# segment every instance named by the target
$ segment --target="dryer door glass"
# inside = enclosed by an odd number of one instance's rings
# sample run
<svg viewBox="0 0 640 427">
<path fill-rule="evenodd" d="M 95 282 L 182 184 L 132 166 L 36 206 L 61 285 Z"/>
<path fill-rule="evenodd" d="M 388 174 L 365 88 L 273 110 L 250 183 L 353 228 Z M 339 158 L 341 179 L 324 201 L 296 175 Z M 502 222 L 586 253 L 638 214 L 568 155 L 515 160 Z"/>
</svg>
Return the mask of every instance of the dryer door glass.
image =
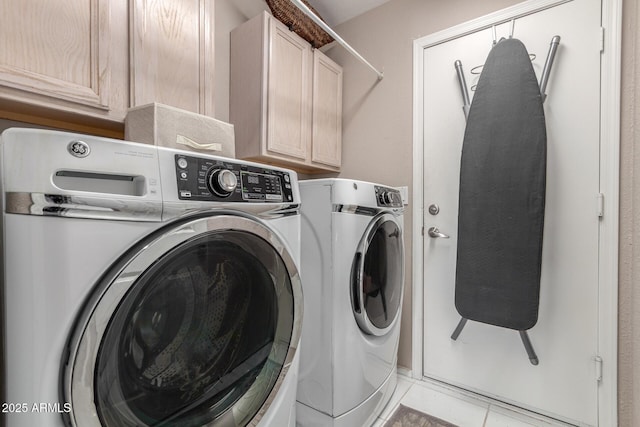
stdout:
<svg viewBox="0 0 640 427">
<path fill-rule="evenodd" d="M 182 242 L 157 258 L 131 285 L 110 318 L 97 352 L 94 375 L 94 399 L 100 423 L 106 426 L 197 426 L 212 424 L 224 426 L 244 426 L 250 422 L 267 401 L 286 362 L 294 324 L 294 308 L 291 276 L 280 254 L 270 243 L 250 232 L 222 230 L 202 234 Z"/>
<path fill-rule="evenodd" d="M 391 214 L 386 214 L 374 220 L 362 243 L 354 264 L 354 292 L 359 294 L 357 299 L 358 303 L 354 308 L 359 325 L 367 333 L 377 335 L 383 335 L 395 319 L 400 310 L 403 286 L 403 248 L 402 235 L 400 227 Z"/>
</svg>

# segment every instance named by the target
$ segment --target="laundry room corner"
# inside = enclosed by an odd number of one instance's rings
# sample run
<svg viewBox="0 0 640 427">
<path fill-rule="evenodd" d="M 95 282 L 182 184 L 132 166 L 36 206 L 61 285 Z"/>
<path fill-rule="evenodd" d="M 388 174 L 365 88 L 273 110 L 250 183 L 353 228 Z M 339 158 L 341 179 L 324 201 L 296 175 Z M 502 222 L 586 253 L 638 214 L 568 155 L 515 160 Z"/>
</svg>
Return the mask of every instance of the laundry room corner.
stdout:
<svg viewBox="0 0 640 427">
<path fill-rule="evenodd" d="M 4 1 L 0 20 L 0 174 L 0 427 L 178 426 L 291 427 L 416 427 L 408 418 L 439 427 L 640 427 L 640 0 L 84 0 Z M 142 133 L 126 133 L 132 110 L 160 106 L 180 110 L 166 120 L 153 113 L 141 121 Z M 505 226 L 515 205 L 524 212 L 515 232 Z M 477 95 L 478 120 L 470 126 L 470 110 Z M 513 50 L 499 49 L 518 42 L 517 61 Z M 525 325 L 510 322 L 522 315 Z"/>
</svg>

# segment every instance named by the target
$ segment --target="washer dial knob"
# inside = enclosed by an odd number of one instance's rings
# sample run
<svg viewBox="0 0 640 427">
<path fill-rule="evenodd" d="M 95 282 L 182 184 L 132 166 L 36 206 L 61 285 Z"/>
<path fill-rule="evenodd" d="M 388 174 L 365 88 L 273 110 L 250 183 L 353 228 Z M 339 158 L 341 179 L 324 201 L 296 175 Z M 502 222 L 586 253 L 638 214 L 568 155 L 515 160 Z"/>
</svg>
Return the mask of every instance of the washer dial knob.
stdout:
<svg viewBox="0 0 640 427">
<path fill-rule="evenodd" d="M 231 170 L 225 169 L 214 169 L 209 173 L 208 186 L 210 191 L 219 196 L 226 197 L 230 195 L 237 187 L 237 177 Z"/>
</svg>

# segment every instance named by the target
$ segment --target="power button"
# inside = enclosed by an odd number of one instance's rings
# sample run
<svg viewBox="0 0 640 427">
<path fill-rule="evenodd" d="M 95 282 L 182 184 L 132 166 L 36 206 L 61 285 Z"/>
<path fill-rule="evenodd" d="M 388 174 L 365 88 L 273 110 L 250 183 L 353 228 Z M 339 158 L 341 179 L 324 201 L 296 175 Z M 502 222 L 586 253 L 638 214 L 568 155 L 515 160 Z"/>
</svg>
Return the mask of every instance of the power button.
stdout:
<svg viewBox="0 0 640 427">
<path fill-rule="evenodd" d="M 180 157 L 182 158 L 178 158 L 177 163 L 178 167 L 182 169 L 186 169 L 188 166 L 188 161 L 184 158 Z"/>
</svg>

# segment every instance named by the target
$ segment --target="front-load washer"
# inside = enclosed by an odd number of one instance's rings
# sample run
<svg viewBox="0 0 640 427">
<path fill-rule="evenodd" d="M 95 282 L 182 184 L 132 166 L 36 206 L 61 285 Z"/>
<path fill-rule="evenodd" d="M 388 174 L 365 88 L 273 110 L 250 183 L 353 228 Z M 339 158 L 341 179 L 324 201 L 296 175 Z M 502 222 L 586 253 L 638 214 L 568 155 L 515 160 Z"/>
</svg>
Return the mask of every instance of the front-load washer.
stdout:
<svg viewBox="0 0 640 427">
<path fill-rule="evenodd" d="M 397 359 L 404 276 L 403 228 L 403 203 L 399 190 L 372 183 L 342 179 L 321 179 L 300 182 L 302 202 L 302 254 L 301 271 L 304 295 L 305 315 L 301 344 L 300 380 L 298 385 L 297 424 L 304 427 L 326 426 L 343 427 L 360 427 L 372 424 L 388 402 L 397 384 Z"/>
<path fill-rule="evenodd" d="M 264 165 L 82 135 L 40 130 L 10 129 L 1 134 L 2 236 L 3 268 L 2 272 L 5 394 L 2 400 L 6 426 L 253 426 L 295 426 L 295 407 L 302 308 L 299 262 L 300 197 L 295 172 Z"/>
</svg>

